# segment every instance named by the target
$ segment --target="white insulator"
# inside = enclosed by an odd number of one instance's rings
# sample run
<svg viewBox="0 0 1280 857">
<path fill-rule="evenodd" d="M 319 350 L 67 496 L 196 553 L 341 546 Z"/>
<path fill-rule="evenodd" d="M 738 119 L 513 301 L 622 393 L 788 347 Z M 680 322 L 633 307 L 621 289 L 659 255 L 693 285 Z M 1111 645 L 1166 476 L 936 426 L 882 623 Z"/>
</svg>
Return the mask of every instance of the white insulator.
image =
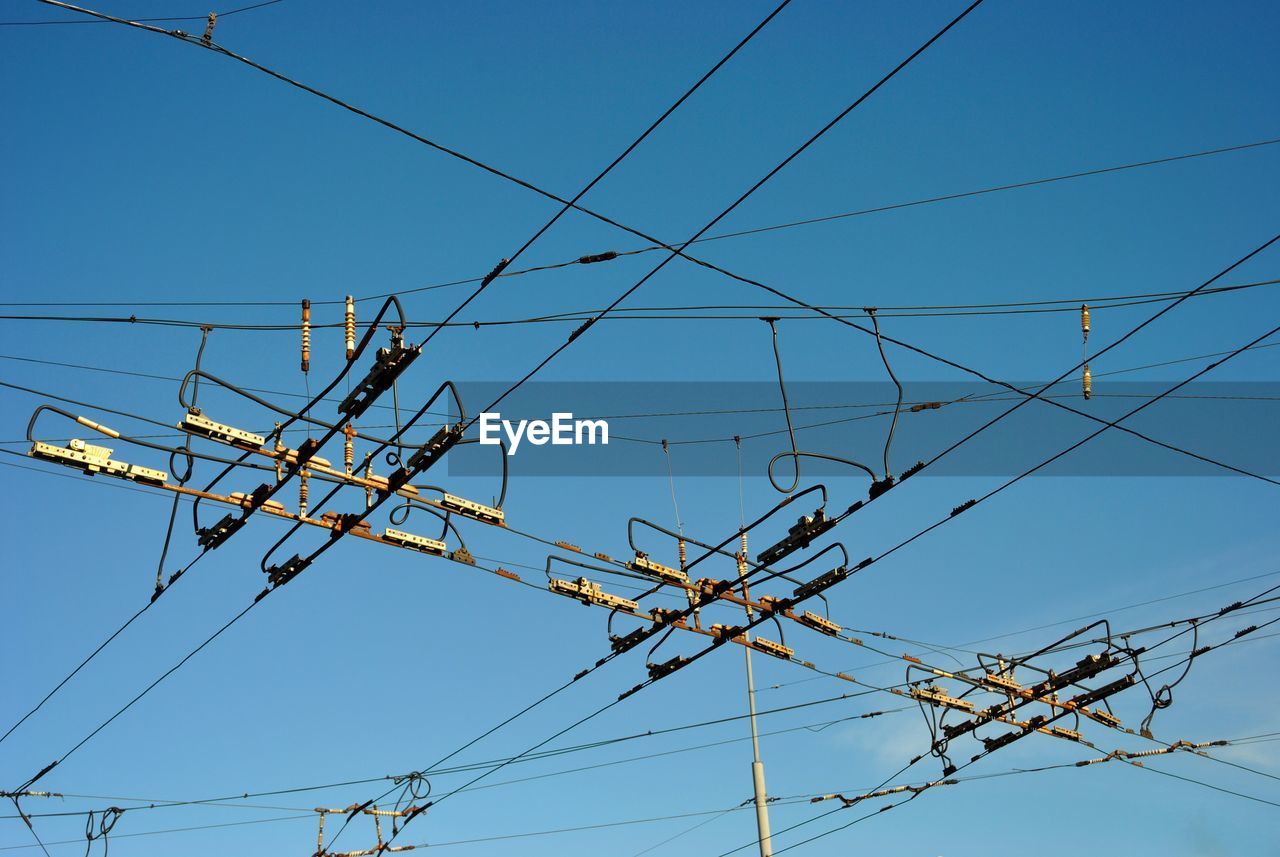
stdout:
<svg viewBox="0 0 1280 857">
<path fill-rule="evenodd" d="M 345 314 L 344 321 L 345 339 L 346 357 L 349 361 L 353 358 L 355 350 L 355 313 L 354 300 L 352 296 L 348 295 L 345 300 Z"/>
<path fill-rule="evenodd" d="M 307 513 L 309 493 L 309 487 L 308 483 L 310 472 L 305 469 L 299 470 L 299 515 L 304 518 Z"/>
</svg>

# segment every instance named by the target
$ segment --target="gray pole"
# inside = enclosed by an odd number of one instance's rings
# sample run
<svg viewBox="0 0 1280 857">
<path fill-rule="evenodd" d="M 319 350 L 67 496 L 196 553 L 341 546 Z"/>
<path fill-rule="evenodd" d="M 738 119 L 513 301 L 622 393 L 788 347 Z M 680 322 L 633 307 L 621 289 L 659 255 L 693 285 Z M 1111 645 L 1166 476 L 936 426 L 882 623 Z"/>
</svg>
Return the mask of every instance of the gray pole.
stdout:
<svg viewBox="0 0 1280 857">
<path fill-rule="evenodd" d="M 753 753 L 752 770 L 760 855 L 764 857 L 772 857 L 771 833 L 768 812 L 764 767 L 760 757 L 756 717 L 753 676 L 751 662 L 751 651 L 749 647 L 744 647 L 746 659 L 747 692 L 748 696 Z"/>
</svg>

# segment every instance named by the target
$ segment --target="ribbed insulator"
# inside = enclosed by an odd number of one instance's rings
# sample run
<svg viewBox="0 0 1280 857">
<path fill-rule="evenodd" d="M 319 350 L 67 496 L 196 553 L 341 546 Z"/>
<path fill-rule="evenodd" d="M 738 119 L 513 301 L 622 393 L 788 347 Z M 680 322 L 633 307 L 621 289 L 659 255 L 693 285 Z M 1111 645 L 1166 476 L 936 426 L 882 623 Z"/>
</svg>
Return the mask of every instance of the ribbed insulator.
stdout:
<svg viewBox="0 0 1280 857">
<path fill-rule="evenodd" d="M 1089 365 L 1086 363 L 1083 369 L 1082 382 L 1083 396 L 1086 400 L 1091 398 L 1092 392 L 1092 378 Z"/>
<path fill-rule="evenodd" d="M 365 489 L 366 499 L 366 508 L 372 507 L 373 503 L 373 490 L 371 486 L 366 485 Z M 365 480 L 371 480 L 374 474 L 371 464 L 366 466 L 364 476 Z"/>
<path fill-rule="evenodd" d="M 687 556 L 686 543 L 684 539 L 679 539 L 678 544 L 678 551 L 679 565 L 682 570 L 687 566 Z"/>
<path fill-rule="evenodd" d="M 354 300 L 352 296 L 346 295 L 344 324 L 345 336 L 346 357 L 349 361 L 353 358 L 355 349 L 355 313 Z"/>
<path fill-rule="evenodd" d="M 308 482 L 310 473 L 305 469 L 299 470 L 299 515 L 305 517 L 307 512 L 309 493 L 309 486 Z"/>
<path fill-rule="evenodd" d="M 1123 754 L 1127 758 L 1139 758 L 1167 754 L 1174 748 L 1167 748 L 1165 749 L 1157 749 L 1142 751 L 1130 752 Z"/>
<path fill-rule="evenodd" d="M 309 372 L 311 344 L 310 299 L 302 299 L 301 337 L 301 368 L 304 373 Z"/>
<path fill-rule="evenodd" d="M 1087 304 L 1083 304 L 1081 308 L 1081 322 L 1082 334 L 1084 341 L 1087 341 L 1090 331 L 1090 311 Z"/>
<path fill-rule="evenodd" d="M 344 429 L 345 440 L 344 441 L 344 462 L 346 474 L 350 475 L 352 471 L 354 459 L 354 446 L 353 442 L 354 430 L 349 423 Z"/>
</svg>

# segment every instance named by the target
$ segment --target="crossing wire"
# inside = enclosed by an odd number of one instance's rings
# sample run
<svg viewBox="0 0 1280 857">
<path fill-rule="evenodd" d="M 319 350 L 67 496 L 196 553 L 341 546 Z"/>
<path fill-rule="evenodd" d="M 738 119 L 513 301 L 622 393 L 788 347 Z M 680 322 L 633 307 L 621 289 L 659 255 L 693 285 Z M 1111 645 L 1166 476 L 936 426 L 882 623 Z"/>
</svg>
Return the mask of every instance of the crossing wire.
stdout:
<svg viewBox="0 0 1280 857">
<path fill-rule="evenodd" d="M 571 208 L 576 207 L 574 203 L 589 191 L 597 183 L 615 167 L 692 94 L 721 67 L 759 32 L 780 12 L 789 4 L 791 0 L 785 0 L 707 73 L 700 79 L 663 114 L 643 132 L 639 138 L 634 142 L 603 171 L 583 188 L 573 200 L 565 203 L 564 208 L 530 239 L 510 258 L 515 259 L 537 240 L 544 233 L 565 213 Z M 246 607 L 180 661 L 145 688 L 129 702 L 84 738 L 33 778 L 25 785 L 30 785 L 54 767 L 60 764 L 144 696 L 163 680 L 186 663 L 191 658 L 237 622 L 253 608 L 262 599 L 256 599 Z M 488 283 L 483 283 L 480 287 L 450 315 L 450 319 L 463 309 L 471 300 L 487 287 Z M 578 679 L 575 678 L 539 701 L 533 704 L 537 705 L 554 695 Z M 332 545 L 337 540 L 332 540 L 323 546 L 322 551 Z M 60 3 L 49 4 L 73 8 Z M 366 341 L 361 343 L 361 351 L 368 340 L 366 336 Z M 327 389 L 320 394 L 321 398 L 329 391 Z M 426 341 L 430 340 L 433 334 L 428 336 Z M 521 710 L 517 717 L 525 712 Z M 398 430 L 397 437 L 402 433 Z M 122 631 L 129 623 L 121 628 Z"/>
<path fill-rule="evenodd" d="M 1129 163 L 915 200 L 708 236 L 698 239 L 697 244 L 731 238 L 747 236 L 891 211 L 1106 174 L 1272 146 L 1280 143 L 1277 138 Z M 294 306 L 297 301 L 219 301 L 171 300 L 167 301 L 49 301 L 0 302 L 0 306 Z M 1086 297 L 1066 300 L 1021 302 L 1014 304 L 907 307 L 881 306 L 886 310 L 965 309 L 1016 306 L 1030 307 L 1054 303 L 1091 304 L 1100 299 Z M 404 295 L 481 282 L 483 275 L 399 290 L 398 294 Z M 499 276 L 504 278 L 583 264 L 583 255 L 563 262 L 546 264 L 519 270 L 502 272 Z M 617 252 L 619 258 L 665 249 L 662 245 L 653 244 L 645 247 Z M 340 300 L 312 301 L 318 305 L 338 305 Z M 386 297 L 386 293 L 356 298 L 363 301 Z M 103 21 L 68 21 L 63 23 L 107 23 Z M 1154 297 L 1149 294 L 1135 297 Z"/>
<path fill-rule="evenodd" d="M 693 241 L 711 229 L 838 124 L 979 6 L 984 0 L 975 0 L 971 4 L 873 85 L 745 191 L 737 199 L 705 225 L 679 248 L 673 248 L 656 266 L 620 295 L 594 319 L 602 317 L 642 286 Z M 520 380 L 511 386 L 482 411 L 490 411 L 566 349 L 593 324 L 594 320 L 585 323 L 574 331 L 565 342 L 554 350 Z M 525 753 L 535 751 L 550 741 L 609 710 L 626 698 L 624 694 L 529 748 Z M 457 793 L 456 789 L 438 799 L 427 802 L 423 808 L 436 805 Z M 612 659 L 615 651 L 587 671 L 593 671 Z M 467 783 L 464 788 L 471 785 L 499 769 L 494 769 Z M 392 842 L 406 827 L 411 818 L 405 818 L 405 825 L 387 841 Z M 563 687 L 551 693 L 558 693 Z"/>
</svg>

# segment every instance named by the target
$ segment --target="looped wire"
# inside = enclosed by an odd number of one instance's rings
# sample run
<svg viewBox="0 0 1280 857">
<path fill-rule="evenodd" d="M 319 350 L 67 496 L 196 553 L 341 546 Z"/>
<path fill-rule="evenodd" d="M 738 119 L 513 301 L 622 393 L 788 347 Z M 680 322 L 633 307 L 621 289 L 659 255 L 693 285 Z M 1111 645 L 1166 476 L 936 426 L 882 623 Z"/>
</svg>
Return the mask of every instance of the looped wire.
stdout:
<svg viewBox="0 0 1280 857">
<path fill-rule="evenodd" d="M 103 842 L 103 855 L 106 857 L 109 849 L 109 835 L 120 818 L 127 810 L 113 806 L 99 812 L 91 811 L 87 814 L 86 821 L 85 835 L 87 840 L 85 856 L 90 854 L 94 840 L 99 839 Z"/>
</svg>

